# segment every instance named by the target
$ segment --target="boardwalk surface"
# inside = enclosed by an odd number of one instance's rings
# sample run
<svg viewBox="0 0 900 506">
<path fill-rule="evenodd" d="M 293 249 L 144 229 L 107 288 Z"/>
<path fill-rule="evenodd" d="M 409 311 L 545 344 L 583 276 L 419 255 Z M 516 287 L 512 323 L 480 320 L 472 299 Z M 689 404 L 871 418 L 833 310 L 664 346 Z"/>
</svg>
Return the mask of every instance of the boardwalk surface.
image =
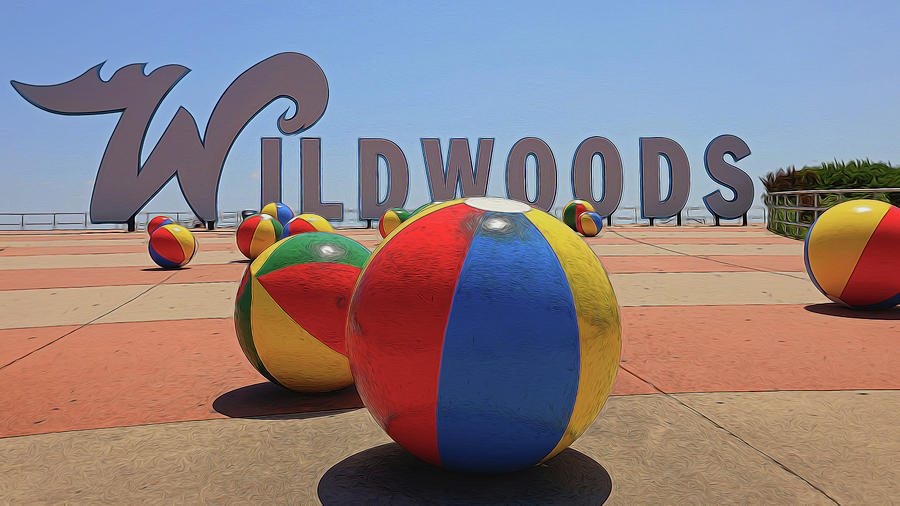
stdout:
<svg viewBox="0 0 900 506">
<path fill-rule="evenodd" d="M 150 262 L 143 233 L 0 233 L 0 503 L 241 503 L 340 504 L 457 502 L 595 504 L 607 496 L 609 503 L 884 504 L 900 502 L 900 351 L 900 310 L 858 313 L 836 307 L 814 289 L 803 269 L 802 243 L 772 235 L 760 227 L 615 227 L 587 240 L 609 271 L 623 314 L 623 355 L 613 394 L 593 426 L 569 449 L 543 466 L 499 478 L 447 474 L 421 463 L 392 444 L 365 410 L 353 388 L 329 395 L 292 395 L 266 383 L 245 360 L 236 340 L 231 317 L 237 283 L 245 266 L 229 232 L 199 232 L 200 251 L 187 269 L 162 271 Z M 371 249 L 380 241 L 376 231 L 345 231 Z"/>
</svg>

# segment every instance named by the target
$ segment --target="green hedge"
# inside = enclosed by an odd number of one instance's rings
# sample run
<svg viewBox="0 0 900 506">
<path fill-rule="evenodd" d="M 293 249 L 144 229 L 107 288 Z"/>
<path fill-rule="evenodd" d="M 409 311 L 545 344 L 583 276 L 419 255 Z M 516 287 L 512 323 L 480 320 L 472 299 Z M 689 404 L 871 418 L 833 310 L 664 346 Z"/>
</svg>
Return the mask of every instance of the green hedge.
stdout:
<svg viewBox="0 0 900 506">
<path fill-rule="evenodd" d="M 767 192 L 806 190 L 885 188 L 900 188 L 900 167 L 893 166 L 888 163 L 857 159 L 849 162 L 838 161 L 823 163 L 819 166 L 806 166 L 798 170 L 793 166 L 767 174 L 765 178 L 760 178 Z M 813 224 L 815 214 L 810 211 L 797 212 L 793 211 L 775 210 L 775 219 Z M 774 224 L 774 220 L 768 225 L 773 232 L 804 240 L 808 228 L 790 225 Z M 864 199 L 874 199 L 900 206 L 900 193 L 876 193 L 875 195 L 867 194 L 845 195 L 843 200 Z M 819 194 L 818 201 L 819 207 L 831 207 L 841 200 L 839 194 Z M 800 196 L 800 206 L 812 207 L 815 199 L 811 196 Z"/>
</svg>

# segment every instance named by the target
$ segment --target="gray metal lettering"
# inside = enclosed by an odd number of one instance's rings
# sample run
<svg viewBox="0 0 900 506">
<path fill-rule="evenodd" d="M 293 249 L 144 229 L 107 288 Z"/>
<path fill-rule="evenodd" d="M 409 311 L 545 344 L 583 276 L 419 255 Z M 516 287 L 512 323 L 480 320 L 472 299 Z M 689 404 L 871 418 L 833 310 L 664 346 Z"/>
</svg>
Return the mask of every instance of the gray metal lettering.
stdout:
<svg viewBox="0 0 900 506">
<path fill-rule="evenodd" d="M 301 156 L 300 174 L 301 184 L 301 212 L 316 214 L 328 220 L 343 221 L 343 203 L 322 203 L 321 190 L 321 138 L 301 138 L 300 144 Z"/>
<path fill-rule="evenodd" d="M 754 189 L 753 182 L 747 174 L 724 160 L 724 155 L 731 155 L 735 162 L 739 161 L 751 153 L 750 149 L 743 140 L 733 135 L 721 135 L 712 140 L 708 146 L 704 156 L 706 171 L 713 180 L 731 189 L 734 193 L 734 199 L 726 200 L 719 189 L 705 196 L 703 200 L 710 212 L 723 218 L 730 219 L 741 217 L 750 209 L 754 198 Z"/>
<path fill-rule="evenodd" d="M 145 162 L 140 165 L 141 151 L 148 126 L 161 102 L 189 69 L 179 65 L 165 65 L 145 76 L 143 63 L 128 65 L 116 71 L 109 81 L 103 81 L 99 74 L 101 63 L 73 80 L 57 85 L 39 86 L 10 82 L 18 93 L 34 105 L 50 112 L 75 115 L 88 114 L 121 113 L 98 170 L 91 203 L 91 220 L 96 223 L 123 223 L 137 212 L 175 175 L 189 206 L 203 221 L 214 221 L 217 216 L 216 195 L 224 161 L 236 137 L 253 117 L 278 98 L 288 98 L 297 108 L 289 118 L 287 109 L 278 120 L 278 129 L 287 136 L 308 129 L 323 115 L 327 104 L 328 88 L 324 72 L 311 58 L 298 53 L 280 53 L 260 62 L 243 73 L 226 89 L 213 110 L 202 139 L 192 115 L 183 106 L 179 109 Z"/>
<path fill-rule="evenodd" d="M 396 144 L 387 139 L 365 138 L 359 138 L 359 219 L 379 219 L 383 213 L 389 209 L 403 207 L 407 199 L 409 182 L 409 174 L 407 161 L 403 152 Z M 387 194 L 384 200 L 379 201 L 378 170 L 378 163 L 379 157 L 386 162 L 388 170 L 388 179 Z"/>
<path fill-rule="evenodd" d="M 680 145 L 671 139 L 658 137 L 640 138 L 641 207 L 643 218 L 667 218 L 678 214 L 684 207 L 689 196 L 690 188 L 690 167 L 686 154 Z M 669 172 L 669 191 L 666 197 L 662 198 L 660 190 L 660 156 L 668 160 Z"/>
<path fill-rule="evenodd" d="M 266 205 L 273 202 L 281 202 L 282 196 L 281 174 L 282 170 L 282 139 L 279 137 L 263 137 L 261 140 L 261 176 L 260 209 Z"/>
<path fill-rule="evenodd" d="M 591 137 L 583 141 L 576 150 L 573 160 L 572 179 L 574 198 L 589 202 L 600 216 L 609 216 L 617 209 L 621 200 L 623 191 L 623 168 L 620 154 L 614 144 L 606 138 L 600 137 Z M 594 157 L 599 155 L 603 165 L 603 192 L 600 201 L 593 199 L 592 182 L 593 175 L 592 166 Z"/>
<path fill-rule="evenodd" d="M 461 197 L 477 197 L 486 195 L 494 138 L 483 138 L 479 139 L 474 170 L 469 147 L 468 140 L 464 138 L 451 138 L 448 153 L 448 162 L 445 170 L 439 139 L 433 138 L 423 138 L 421 141 L 426 170 L 428 176 L 432 201 L 448 201 L 456 198 L 459 190 Z"/>
<path fill-rule="evenodd" d="M 527 203 L 539 209 L 549 211 L 555 200 L 557 185 L 556 161 L 550 148 L 543 140 L 535 137 L 526 137 L 515 143 L 508 156 L 506 171 L 507 193 L 510 199 L 516 200 Z M 537 163 L 538 191 L 534 202 L 529 201 L 526 192 L 525 170 L 527 157 L 534 155 Z"/>
</svg>

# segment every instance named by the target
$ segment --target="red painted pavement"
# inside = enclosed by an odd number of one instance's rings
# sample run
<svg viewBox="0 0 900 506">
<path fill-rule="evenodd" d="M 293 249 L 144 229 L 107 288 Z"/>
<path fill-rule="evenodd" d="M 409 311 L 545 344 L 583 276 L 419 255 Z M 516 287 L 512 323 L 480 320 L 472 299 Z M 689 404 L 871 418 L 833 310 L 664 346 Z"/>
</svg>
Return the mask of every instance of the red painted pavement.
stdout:
<svg viewBox="0 0 900 506">
<path fill-rule="evenodd" d="M 0 410 L 0 437 L 83 429 L 203 419 L 226 418 L 212 406 L 219 396 L 240 397 L 235 391 L 266 381 L 249 364 L 237 343 L 231 318 L 89 325 L 23 359 L 0 370 L 0 405 L 8 408 Z M 336 409 L 344 406 L 332 404 L 328 395 L 311 396 L 283 392 L 280 410 L 288 413 L 325 408 Z M 0 332 L 1 343 L 18 343 L 32 334 L 55 338 L 72 328 L 51 327 Z M 620 369 L 613 391 L 614 395 L 655 393 L 646 385 Z M 260 415 L 272 412 L 267 400 L 258 406 L 250 398 L 221 411 Z M 19 351 L 8 355 L 31 351 L 19 344 Z"/>
<path fill-rule="evenodd" d="M 809 311 L 802 305 L 623 307 L 623 366 L 666 392 L 883 389 L 896 389 L 900 384 L 897 347 L 900 336 L 900 308 L 879 312 L 857 313 L 833 304 L 818 304 L 809 308 L 831 314 Z"/>
<path fill-rule="evenodd" d="M 90 325 L 16 363 L 0 370 L 0 385 L 16 385 L 0 389 L 0 405 L 14 408 L 0 410 L 0 437 L 81 429 L 224 417 L 212 408 L 213 400 L 233 389 L 264 381 L 244 357 L 236 340 L 231 319 L 199 319 L 191 320 Z"/>
<path fill-rule="evenodd" d="M 37 349 L 77 328 L 77 325 L 42 327 L 15 329 L 0 329 L 0 367 L 5 365 Z"/>
<path fill-rule="evenodd" d="M 230 318 L 89 325 L 11 365 L 0 370 L 0 384 L 16 387 L 0 389 L 0 406 L 15 406 L 0 413 L 0 437 L 67 430 L 225 417 L 210 406 L 222 394 L 263 381 L 245 359 L 237 343 Z M 875 389 L 897 388 L 900 383 L 900 370 L 896 366 L 896 343 L 900 333 L 900 310 L 866 314 L 870 319 L 854 318 L 834 305 L 822 304 L 810 308 L 835 314 L 813 312 L 800 305 L 742 306 L 623 307 L 623 367 L 666 392 Z M 28 351 L 69 331 L 72 327 L 55 327 L 0 332 L 4 344 L 13 343 L 7 356 Z M 654 389 L 621 369 L 612 392 L 616 395 L 655 393 Z M 253 411 L 254 406 L 241 405 L 235 409 Z M 32 334 L 41 340 L 27 345 Z M 293 402 L 309 403 L 297 396 Z"/>
<path fill-rule="evenodd" d="M 95 244 L 80 246 L 48 246 L 26 247 L 7 247 L 0 251 L 0 256 L 28 256 L 51 255 L 84 255 L 130 253 L 147 253 L 149 247 L 145 244 L 108 245 Z M 198 251 L 227 251 L 232 250 L 237 251 L 236 245 L 231 243 L 203 243 L 201 238 L 198 242 Z"/>
<path fill-rule="evenodd" d="M 207 264 L 189 265 L 181 269 L 168 270 L 157 267 L 124 266 L 118 267 L 68 268 L 42 269 L 0 270 L 0 291 L 32 289 L 136 285 L 152 285 L 160 282 L 173 273 L 176 273 L 167 283 L 219 282 L 239 280 L 241 275 L 247 264 L 242 261 L 228 264 Z"/>
<path fill-rule="evenodd" d="M 177 273 L 166 283 L 185 283 L 238 281 L 247 264 L 241 260 L 227 264 L 206 264 L 190 265 L 178 270 L 165 270 L 160 268 L 132 266 L 112 267 L 0 270 L 0 291 L 10 290 L 103 286 L 140 285 L 156 284 L 172 273 Z M 618 256 L 600 257 L 608 273 L 697 272 L 732 272 L 758 270 L 782 272 L 805 272 L 805 266 L 801 257 L 784 255 L 763 256 L 741 255 L 699 257 L 683 255 L 649 255 L 645 256 Z"/>
</svg>

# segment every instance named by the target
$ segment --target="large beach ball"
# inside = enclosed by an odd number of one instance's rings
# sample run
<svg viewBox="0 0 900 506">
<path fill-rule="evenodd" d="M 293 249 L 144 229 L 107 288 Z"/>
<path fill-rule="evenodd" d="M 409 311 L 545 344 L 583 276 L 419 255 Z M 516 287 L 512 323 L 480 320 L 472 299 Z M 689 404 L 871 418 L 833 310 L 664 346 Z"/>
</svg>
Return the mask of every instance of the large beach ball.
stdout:
<svg viewBox="0 0 900 506">
<path fill-rule="evenodd" d="M 410 452 L 431 463 L 457 472 L 498 473 L 523 469 L 550 458 L 569 446 L 594 421 L 611 390 L 621 350 L 621 326 L 617 300 L 604 268 L 584 241 L 555 217 L 517 201 L 483 197 L 457 200 L 431 207 L 403 223 L 374 252 L 360 276 L 349 310 L 347 336 L 351 367 L 361 399 L 387 434 Z"/>
<path fill-rule="evenodd" d="M 162 268 L 176 268 L 186 265 L 193 257 L 196 252 L 197 244 L 193 234 L 185 227 L 175 224 L 166 224 L 156 228 L 149 238 L 149 253 L 154 262 Z"/>
<path fill-rule="evenodd" d="M 598 214 L 592 211 L 586 211 L 581 213 L 576 220 L 576 228 L 578 232 L 587 237 L 592 237 L 598 235 L 603 226 L 603 218 Z"/>
<path fill-rule="evenodd" d="M 831 300 L 852 307 L 869 309 L 891 307 L 900 303 L 900 209 L 887 203 L 873 200 L 852 200 L 834 206 L 819 216 L 808 233 L 804 249 L 804 255 L 808 274 L 817 288 Z"/>
<path fill-rule="evenodd" d="M 284 227 L 294 216 L 294 214 L 290 207 L 280 202 L 275 202 L 265 205 L 260 212 L 262 214 L 266 214 L 276 219 Z"/>
<path fill-rule="evenodd" d="M 269 215 L 260 213 L 251 216 L 245 219 L 239 226 L 236 233 L 236 239 L 237 245 L 242 254 L 251 260 L 254 259 L 267 248 L 277 242 L 281 236 L 282 231 L 282 227 L 279 221 Z"/>
<path fill-rule="evenodd" d="M 411 212 L 411 216 L 416 215 L 427 209 L 437 205 L 445 202 L 438 201 L 436 202 L 429 202 L 422 205 Z"/>
<path fill-rule="evenodd" d="M 167 216 L 161 215 L 155 217 L 148 222 L 146 229 L 149 235 L 150 235 L 159 227 L 163 225 L 173 224 L 176 222 L 171 218 Z"/>
<path fill-rule="evenodd" d="M 245 273 L 237 294 L 234 318 L 237 337 L 246 357 L 261 374 L 275 383 L 296 391 L 309 392 L 323 392 L 344 388 L 352 383 L 345 342 L 346 317 L 352 291 L 361 269 L 369 255 L 369 251 L 359 243 L 337 234 L 313 232 L 289 237 L 268 248 L 251 263 Z"/>
<path fill-rule="evenodd" d="M 289 221 L 282 231 L 281 238 L 285 238 L 294 235 L 307 232 L 335 232 L 333 226 L 324 218 L 318 215 L 310 213 L 305 213 L 297 216 Z"/>
<path fill-rule="evenodd" d="M 581 200 L 572 200 L 564 206 L 562 217 L 563 222 L 573 230 L 577 231 L 577 218 L 584 212 L 589 211 L 593 212 L 594 210 L 593 206 L 588 202 Z"/>
<path fill-rule="evenodd" d="M 384 213 L 379 221 L 379 231 L 382 237 L 386 237 L 404 221 L 410 217 L 411 213 L 401 208 L 396 208 L 394 209 L 390 209 Z"/>
</svg>

